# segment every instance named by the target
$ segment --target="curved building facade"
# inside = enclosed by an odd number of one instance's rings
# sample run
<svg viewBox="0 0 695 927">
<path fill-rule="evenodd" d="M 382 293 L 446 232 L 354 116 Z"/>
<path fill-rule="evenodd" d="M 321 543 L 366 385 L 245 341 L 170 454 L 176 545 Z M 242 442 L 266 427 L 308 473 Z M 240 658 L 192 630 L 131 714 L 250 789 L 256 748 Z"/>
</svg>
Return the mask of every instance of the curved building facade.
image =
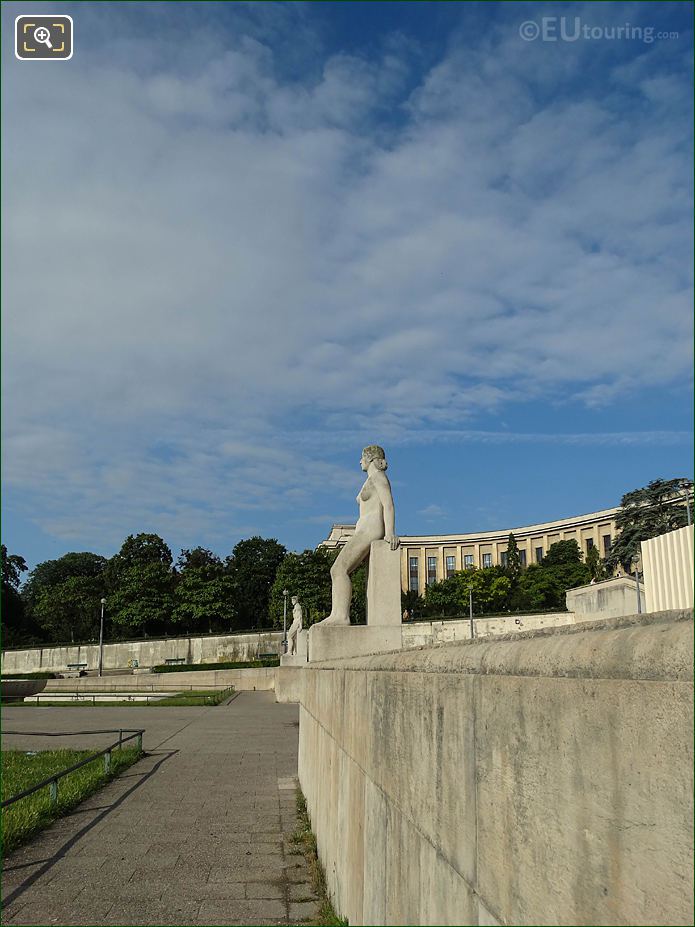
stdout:
<svg viewBox="0 0 695 927">
<path fill-rule="evenodd" d="M 442 535 L 401 536 L 401 581 L 403 591 L 411 590 L 423 594 L 426 585 L 447 578 L 455 572 L 468 568 L 481 568 L 505 564 L 509 533 L 513 533 L 518 546 L 523 566 L 540 562 L 552 544 L 564 540 L 576 540 L 585 557 L 592 546 L 597 548 L 601 557 L 607 556 L 616 533 L 615 518 L 619 511 L 617 507 L 561 520 L 488 532 Z M 333 525 L 329 536 L 319 545 L 330 548 L 342 546 L 356 529 L 354 525 Z"/>
</svg>

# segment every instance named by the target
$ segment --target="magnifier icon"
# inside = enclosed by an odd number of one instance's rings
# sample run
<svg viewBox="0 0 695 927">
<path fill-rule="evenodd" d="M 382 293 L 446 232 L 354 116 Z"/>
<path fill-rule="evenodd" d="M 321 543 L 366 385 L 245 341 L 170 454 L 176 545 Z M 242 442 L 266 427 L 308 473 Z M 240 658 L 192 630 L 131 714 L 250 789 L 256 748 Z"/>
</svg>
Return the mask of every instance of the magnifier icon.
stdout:
<svg viewBox="0 0 695 927">
<path fill-rule="evenodd" d="M 49 29 L 43 26 L 39 26 L 34 31 L 34 40 L 39 43 L 44 44 L 51 50 L 53 47 L 50 38 L 50 33 Z"/>
</svg>

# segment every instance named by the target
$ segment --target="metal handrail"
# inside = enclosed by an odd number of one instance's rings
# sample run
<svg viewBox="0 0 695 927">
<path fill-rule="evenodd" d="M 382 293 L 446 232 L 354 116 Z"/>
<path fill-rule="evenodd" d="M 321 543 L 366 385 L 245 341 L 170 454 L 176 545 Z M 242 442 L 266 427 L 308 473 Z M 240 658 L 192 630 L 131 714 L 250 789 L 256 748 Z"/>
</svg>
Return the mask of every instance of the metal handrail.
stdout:
<svg viewBox="0 0 695 927">
<path fill-rule="evenodd" d="M 57 802 L 57 786 L 60 779 L 93 761 L 101 756 L 105 757 L 104 767 L 107 774 L 110 770 L 111 760 L 111 752 L 116 748 L 122 749 L 122 744 L 132 739 L 138 738 L 138 750 L 142 752 L 142 737 L 146 729 L 112 729 L 108 730 L 69 732 L 43 732 L 3 731 L 4 735 L 12 734 L 26 736 L 81 736 L 93 734 L 118 733 L 119 737 L 118 741 L 67 768 L 24 790 L 16 795 L 4 800 L 0 804 L 0 808 L 4 808 L 22 799 L 47 786 L 51 786 L 51 799 L 53 803 Z M 130 735 L 123 738 L 123 734 Z"/>
</svg>

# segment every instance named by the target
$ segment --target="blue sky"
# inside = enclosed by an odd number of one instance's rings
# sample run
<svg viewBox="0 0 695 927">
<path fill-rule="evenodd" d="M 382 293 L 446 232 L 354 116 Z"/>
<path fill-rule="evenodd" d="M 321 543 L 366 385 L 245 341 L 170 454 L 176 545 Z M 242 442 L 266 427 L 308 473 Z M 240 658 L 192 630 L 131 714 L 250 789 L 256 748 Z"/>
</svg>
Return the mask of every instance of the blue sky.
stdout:
<svg viewBox="0 0 695 927">
<path fill-rule="evenodd" d="M 387 448 L 400 534 L 439 533 L 513 527 L 613 506 L 622 494 L 655 478 L 690 474 L 692 455 L 691 101 L 692 7 L 685 3 L 328 3 L 3 4 L 3 352 L 3 541 L 31 564 L 77 549 L 112 555 L 130 532 L 155 531 L 177 550 L 202 544 L 225 556 L 239 539 L 256 533 L 277 538 L 292 550 L 316 545 L 336 521 L 354 521 L 361 446 L 378 441 Z M 42 64 L 14 60 L 12 21 L 27 13 L 71 13 L 75 22 L 75 54 L 69 62 Z M 523 40 L 519 28 L 530 20 L 548 37 L 559 35 L 563 16 L 565 36 L 587 27 L 577 41 Z M 630 38 L 613 38 L 617 26 L 629 26 Z"/>
</svg>

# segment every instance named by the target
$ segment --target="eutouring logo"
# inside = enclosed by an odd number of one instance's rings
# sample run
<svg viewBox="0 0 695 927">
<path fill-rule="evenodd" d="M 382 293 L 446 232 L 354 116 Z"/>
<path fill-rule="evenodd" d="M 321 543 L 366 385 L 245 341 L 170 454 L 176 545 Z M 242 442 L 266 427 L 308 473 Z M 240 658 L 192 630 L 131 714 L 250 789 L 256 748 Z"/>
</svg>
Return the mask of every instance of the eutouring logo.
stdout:
<svg viewBox="0 0 695 927">
<path fill-rule="evenodd" d="M 581 17 L 550 16 L 523 22 L 519 27 L 519 35 L 525 41 L 530 42 L 538 40 L 545 42 L 612 41 L 640 41 L 646 44 L 650 44 L 657 40 L 680 38 L 678 32 L 658 31 L 652 26 L 641 26 L 628 23 L 617 25 L 591 25 L 583 22 Z"/>
</svg>

